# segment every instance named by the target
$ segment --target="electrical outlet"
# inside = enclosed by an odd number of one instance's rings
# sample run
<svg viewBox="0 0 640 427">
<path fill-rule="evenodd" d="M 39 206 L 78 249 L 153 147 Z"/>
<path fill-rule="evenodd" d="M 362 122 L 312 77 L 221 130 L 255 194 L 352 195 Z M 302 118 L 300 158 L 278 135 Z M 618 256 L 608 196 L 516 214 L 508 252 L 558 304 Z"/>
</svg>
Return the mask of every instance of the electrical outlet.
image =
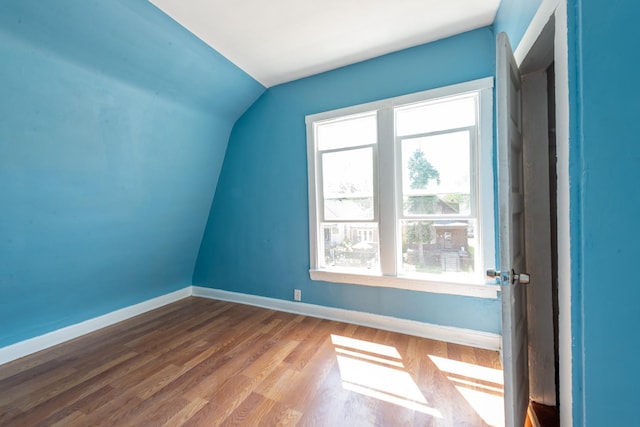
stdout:
<svg viewBox="0 0 640 427">
<path fill-rule="evenodd" d="M 294 289 L 294 300 L 297 301 L 301 301 L 301 290 L 297 289 Z"/>
</svg>

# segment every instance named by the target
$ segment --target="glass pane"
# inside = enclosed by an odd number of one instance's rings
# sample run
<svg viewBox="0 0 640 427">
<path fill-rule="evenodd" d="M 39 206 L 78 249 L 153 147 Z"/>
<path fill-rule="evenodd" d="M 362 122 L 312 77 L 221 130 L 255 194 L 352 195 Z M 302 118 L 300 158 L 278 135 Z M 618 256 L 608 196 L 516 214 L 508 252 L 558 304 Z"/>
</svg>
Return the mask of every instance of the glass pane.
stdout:
<svg viewBox="0 0 640 427">
<path fill-rule="evenodd" d="M 468 131 L 464 131 L 425 137 L 401 140 L 403 208 L 404 215 L 447 215 L 452 214 L 469 215 L 471 211 L 471 170 L 470 135 Z"/>
<path fill-rule="evenodd" d="M 356 117 L 321 123 L 317 125 L 316 132 L 318 147 L 319 151 L 375 144 L 377 141 L 377 122 L 375 113 L 369 115 Z"/>
<path fill-rule="evenodd" d="M 348 150 L 322 154 L 322 172 L 324 203 L 324 220 L 370 220 L 374 219 L 373 200 L 373 151 L 371 147 Z"/>
<path fill-rule="evenodd" d="M 422 221 L 404 220 L 400 222 L 402 237 L 402 270 L 406 273 L 428 273 L 432 274 L 467 273 L 474 273 L 474 255 L 478 245 L 475 220 L 450 220 Z"/>
<path fill-rule="evenodd" d="M 321 262 L 323 261 L 323 267 L 354 268 L 379 269 L 379 246 L 378 223 L 323 223 L 322 228 L 324 256 Z"/>
<path fill-rule="evenodd" d="M 396 131 L 398 136 L 421 134 L 462 127 L 473 126 L 476 124 L 476 95 L 451 100 L 426 103 L 403 108 L 396 111 Z"/>
</svg>

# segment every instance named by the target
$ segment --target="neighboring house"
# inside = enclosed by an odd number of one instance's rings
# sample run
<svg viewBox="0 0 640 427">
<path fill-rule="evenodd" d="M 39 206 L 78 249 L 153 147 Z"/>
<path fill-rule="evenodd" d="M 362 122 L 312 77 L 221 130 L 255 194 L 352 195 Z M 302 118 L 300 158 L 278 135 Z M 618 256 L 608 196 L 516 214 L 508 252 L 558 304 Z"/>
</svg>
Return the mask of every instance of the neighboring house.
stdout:
<svg viewBox="0 0 640 427">
<path fill-rule="evenodd" d="M 406 243 L 405 264 L 414 265 L 419 272 L 421 262 L 430 267 L 427 271 L 440 273 L 450 272 L 473 271 L 473 248 L 475 244 L 470 246 L 469 239 L 473 237 L 473 232 L 466 222 L 439 220 L 433 223 L 432 239 L 428 242 L 412 242 Z M 403 232 L 404 240 L 408 240 L 405 226 Z M 423 253 L 421 258 L 418 253 L 421 249 Z"/>
</svg>

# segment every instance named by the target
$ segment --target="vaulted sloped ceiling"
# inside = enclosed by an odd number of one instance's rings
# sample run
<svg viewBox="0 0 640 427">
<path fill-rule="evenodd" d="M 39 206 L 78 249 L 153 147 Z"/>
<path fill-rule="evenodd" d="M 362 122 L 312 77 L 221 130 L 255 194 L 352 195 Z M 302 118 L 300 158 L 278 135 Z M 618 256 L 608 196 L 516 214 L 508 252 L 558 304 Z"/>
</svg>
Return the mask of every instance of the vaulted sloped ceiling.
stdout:
<svg viewBox="0 0 640 427">
<path fill-rule="evenodd" d="M 370 0 L 366 2 L 359 0 L 232 0 L 149 0 L 205 42 L 267 87 L 315 74 L 488 25 L 493 21 L 501 0 Z"/>
</svg>

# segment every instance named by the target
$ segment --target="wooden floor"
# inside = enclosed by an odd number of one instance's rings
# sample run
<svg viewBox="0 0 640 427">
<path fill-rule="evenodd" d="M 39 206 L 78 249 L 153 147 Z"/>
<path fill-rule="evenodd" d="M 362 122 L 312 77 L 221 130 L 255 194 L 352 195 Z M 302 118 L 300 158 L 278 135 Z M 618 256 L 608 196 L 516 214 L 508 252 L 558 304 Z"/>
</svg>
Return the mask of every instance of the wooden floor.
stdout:
<svg viewBox="0 0 640 427">
<path fill-rule="evenodd" d="M 192 297 L 19 360 L 0 366 L 0 426 L 203 426 L 230 425 L 253 426 L 474 426 L 501 425 L 502 391 L 500 364 L 497 353 L 358 326 L 231 303 Z"/>
</svg>

